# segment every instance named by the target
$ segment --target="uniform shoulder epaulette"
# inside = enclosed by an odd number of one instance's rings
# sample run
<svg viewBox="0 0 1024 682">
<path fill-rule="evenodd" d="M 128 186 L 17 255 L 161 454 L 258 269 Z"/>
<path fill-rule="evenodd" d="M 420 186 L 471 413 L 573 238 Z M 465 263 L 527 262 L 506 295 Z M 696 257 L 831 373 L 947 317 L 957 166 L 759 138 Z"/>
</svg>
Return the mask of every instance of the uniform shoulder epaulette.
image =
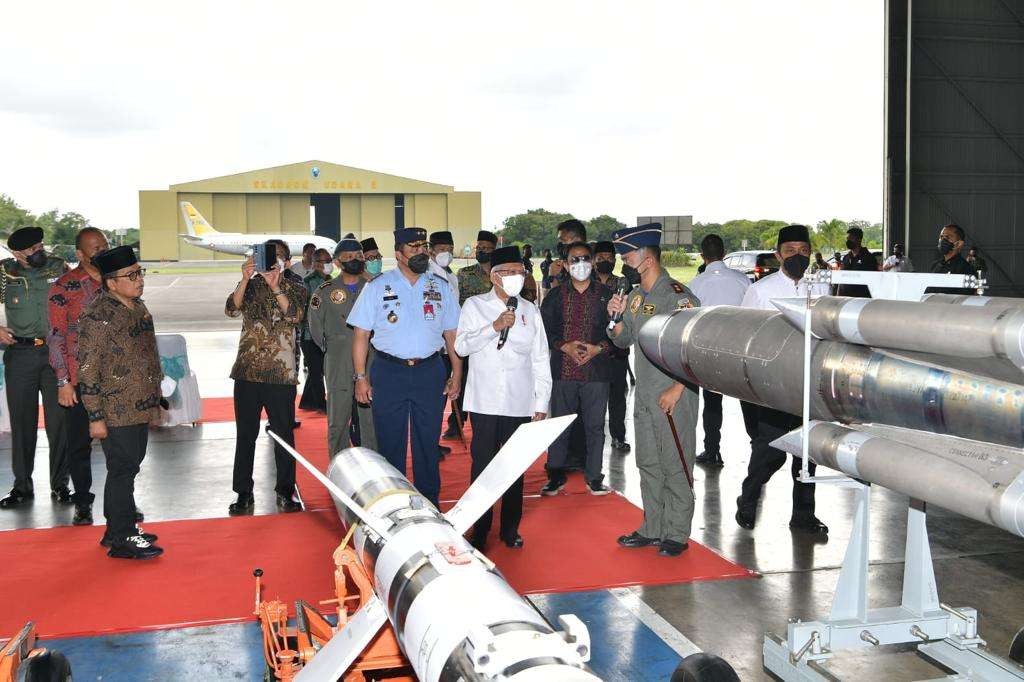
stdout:
<svg viewBox="0 0 1024 682">
<path fill-rule="evenodd" d="M 324 282 L 318 287 L 317 291 L 324 289 L 333 284 L 337 281 L 340 281 L 340 279 L 338 280 L 328 280 Z"/>
<path fill-rule="evenodd" d="M 674 280 L 670 280 L 670 284 L 672 288 L 675 293 L 683 293 L 687 291 L 685 286 L 679 282 Z"/>
</svg>

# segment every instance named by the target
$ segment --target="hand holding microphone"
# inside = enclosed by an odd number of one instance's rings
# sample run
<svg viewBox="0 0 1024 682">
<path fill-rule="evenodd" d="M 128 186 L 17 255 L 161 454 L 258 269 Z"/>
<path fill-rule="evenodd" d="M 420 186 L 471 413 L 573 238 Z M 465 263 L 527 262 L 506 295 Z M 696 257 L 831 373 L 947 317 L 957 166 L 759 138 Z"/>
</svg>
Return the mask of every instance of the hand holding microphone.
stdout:
<svg viewBox="0 0 1024 682">
<path fill-rule="evenodd" d="M 507 306 L 506 311 L 501 314 L 493 324 L 494 328 L 500 332 L 499 341 L 497 347 L 498 351 L 502 349 L 506 342 L 509 334 L 509 329 L 515 324 L 515 312 L 518 306 L 518 299 L 514 296 L 510 296 L 507 301 Z"/>
<path fill-rule="evenodd" d="M 609 303 L 608 307 L 610 315 L 608 330 L 611 331 L 621 321 L 626 305 L 625 297 L 630 287 L 628 280 L 624 277 L 620 277 L 614 298 Z"/>
</svg>

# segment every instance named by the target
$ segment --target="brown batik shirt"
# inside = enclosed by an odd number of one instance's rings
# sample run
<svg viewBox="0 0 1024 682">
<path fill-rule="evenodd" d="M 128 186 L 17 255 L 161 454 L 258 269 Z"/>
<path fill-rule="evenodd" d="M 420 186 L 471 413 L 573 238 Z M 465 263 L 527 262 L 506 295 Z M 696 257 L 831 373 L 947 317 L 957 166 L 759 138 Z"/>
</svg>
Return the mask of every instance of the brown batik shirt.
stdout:
<svg viewBox="0 0 1024 682">
<path fill-rule="evenodd" d="M 248 282 L 240 308 L 235 306 L 233 296 L 229 294 L 224 311 L 228 317 L 243 317 L 243 325 L 236 360 L 230 374 L 232 379 L 260 383 L 294 385 L 298 383 L 298 363 L 296 351 L 296 329 L 301 324 L 306 304 L 307 292 L 303 286 L 283 277 L 279 282 L 280 289 L 285 295 L 289 302 L 287 314 L 283 313 L 264 278 L 260 276 L 253 276 Z"/>
<path fill-rule="evenodd" d="M 119 427 L 150 423 L 159 420 L 160 385 L 163 378 L 152 317 L 141 299 L 136 299 L 131 309 L 103 290 L 84 310 L 80 319 L 78 334 L 78 384 L 83 404 L 90 421 L 105 421 L 108 427 Z"/>
</svg>

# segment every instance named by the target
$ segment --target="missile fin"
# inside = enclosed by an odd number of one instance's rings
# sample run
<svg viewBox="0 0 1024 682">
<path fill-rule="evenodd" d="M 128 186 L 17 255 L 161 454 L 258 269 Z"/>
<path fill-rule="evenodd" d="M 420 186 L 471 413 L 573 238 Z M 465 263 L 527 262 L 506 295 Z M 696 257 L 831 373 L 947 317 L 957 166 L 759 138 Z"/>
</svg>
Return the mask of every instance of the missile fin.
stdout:
<svg viewBox="0 0 1024 682">
<path fill-rule="evenodd" d="M 780 298 L 772 299 L 771 302 L 782 314 L 788 322 L 798 330 L 803 332 L 805 325 L 805 317 L 807 306 L 806 298 L 794 297 L 792 298 Z M 812 330 L 812 335 L 816 338 L 821 338 L 814 334 Z"/>
<path fill-rule="evenodd" d="M 566 415 L 560 417 L 542 420 L 521 425 L 455 505 L 444 516 L 459 533 L 465 533 L 486 510 L 491 508 L 501 495 L 506 491 L 567 427 L 577 415 Z"/>
<path fill-rule="evenodd" d="M 380 599 L 375 596 L 368 599 L 356 613 L 299 672 L 294 679 L 298 682 L 315 682 L 340 679 L 356 659 L 366 648 L 383 625 L 388 622 L 386 611 Z"/>
</svg>

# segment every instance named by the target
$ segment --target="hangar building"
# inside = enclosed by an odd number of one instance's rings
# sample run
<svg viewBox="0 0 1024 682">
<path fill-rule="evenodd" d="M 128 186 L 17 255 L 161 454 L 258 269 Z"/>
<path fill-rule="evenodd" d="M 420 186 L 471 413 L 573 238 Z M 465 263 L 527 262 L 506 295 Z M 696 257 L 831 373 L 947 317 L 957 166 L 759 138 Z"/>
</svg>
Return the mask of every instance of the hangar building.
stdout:
<svg viewBox="0 0 1024 682">
<path fill-rule="evenodd" d="M 139 217 L 141 252 L 143 260 L 204 260 L 237 258 L 186 244 L 178 235 L 187 231 L 179 209 L 179 201 L 190 201 L 218 231 L 250 233 L 313 233 L 338 240 L 341 234 L 352 232 L 362 239 L 373 236 L 386 250 L 396 227 L 417 226 L 432 230 L 451 229 L 458 249 L 473 242 L 481 223 L 481 193 L 456 191 L 455 187 L 314 160 L 176 184 L 165 190 L 143 190 L 139 192 Z"/>
</svg>

